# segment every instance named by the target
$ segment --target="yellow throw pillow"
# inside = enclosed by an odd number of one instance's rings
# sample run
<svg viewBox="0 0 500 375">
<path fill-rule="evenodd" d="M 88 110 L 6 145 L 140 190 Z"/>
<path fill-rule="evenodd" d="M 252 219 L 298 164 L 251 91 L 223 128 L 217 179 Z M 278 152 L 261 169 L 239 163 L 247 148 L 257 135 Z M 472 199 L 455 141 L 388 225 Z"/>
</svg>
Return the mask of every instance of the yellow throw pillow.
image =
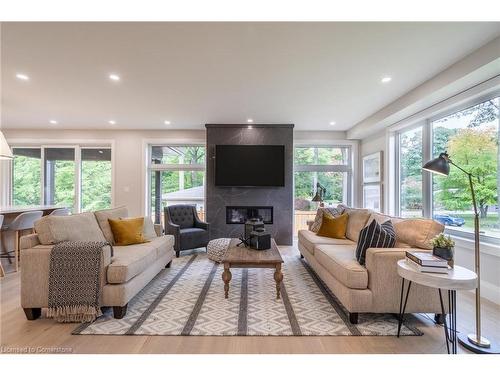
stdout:
<svg viewBox="0 0 500 375">
<path fill-rule="evenodd" d="M 347 213 L 344 213 L 337 217 L 334 217 L 328 213 L 324 213 L 322 223 L 320 228 L 317 233 L 318 236 L 322 236 L 327 237 L 339 239 L 346 239 L 346 233 L 348 217 Z"/>
<path fill-rule="evenodd" d="M 144 217 L 137 217 L 139 218 L 115 219 L 108 219 L 115 242 L 115 246 L 123 246 L 148 242 L 144 237 L 143 233 L 144 221 Z"/>
</svg>

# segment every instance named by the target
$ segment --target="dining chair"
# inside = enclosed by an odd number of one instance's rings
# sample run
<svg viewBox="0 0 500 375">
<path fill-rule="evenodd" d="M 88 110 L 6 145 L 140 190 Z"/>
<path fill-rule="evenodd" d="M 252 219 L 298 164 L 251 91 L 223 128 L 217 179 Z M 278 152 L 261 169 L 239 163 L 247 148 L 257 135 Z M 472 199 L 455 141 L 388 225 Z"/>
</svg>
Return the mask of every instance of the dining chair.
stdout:
<svg viewBox="0 0 500 375">
<path fill-rule="evenodd" d="M 71 211 L 67 208 L 59 208 L 61 209 L 56 209 L 52 211 L 49 215 L 52 216 L 66 216 L 70 215 Z"/>
<path fill-rule="evenodd" d="M 24 212 L 20 214 L 10 223 L 2 227 L 2 231 L 11 231 L 15 232 L 14 256 L 15 262 L 15 272 L 17 272 L 19 268 L 19 261 L 20 235 L 23 230 L 27 230 L 29 229 L 33 230 L 35 221 L 39 220 L 43 215 L 43 211 L 31 211 L 29 212 Z M 13 251 L 7 251 L 8 254 Z"/>
</svg>

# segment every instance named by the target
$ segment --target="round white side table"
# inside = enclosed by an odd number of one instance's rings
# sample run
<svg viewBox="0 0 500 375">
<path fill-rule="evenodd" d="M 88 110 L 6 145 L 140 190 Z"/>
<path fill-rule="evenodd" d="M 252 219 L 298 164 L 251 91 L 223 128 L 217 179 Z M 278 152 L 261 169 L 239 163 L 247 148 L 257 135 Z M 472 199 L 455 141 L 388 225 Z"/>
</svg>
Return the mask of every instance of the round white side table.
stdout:
<svg viewBox="0 0 500 375">
<path fill-rule="evenodd" d="M 444 317 L 444 329 L 448 353 L 457 354 L 456 312 L 456 290 L 471 290 L 476 288 L 477 284 L 477 276 L 474 272 L 459 266 L 454 266 L 447 274 L 429 273 L 419 271 L 416 267 L 409 263 L 409 261 L 403 259 L 398 261 L 397 266 L 397 272 L 402 278 L 398 332 L 397 336 L 399 337 L 410 290 L 412 283 L 416 283 L 425 286 L 438 289 L 440 300 L 442 313 Z M 449 324 L 447 323 L 444 305 L 442 295 L 442 289 L 448 290 L 449 320 Z M 403 299 L 405 287 L 405 279 L 408 283 L 405 297 Z"/>
</svg>

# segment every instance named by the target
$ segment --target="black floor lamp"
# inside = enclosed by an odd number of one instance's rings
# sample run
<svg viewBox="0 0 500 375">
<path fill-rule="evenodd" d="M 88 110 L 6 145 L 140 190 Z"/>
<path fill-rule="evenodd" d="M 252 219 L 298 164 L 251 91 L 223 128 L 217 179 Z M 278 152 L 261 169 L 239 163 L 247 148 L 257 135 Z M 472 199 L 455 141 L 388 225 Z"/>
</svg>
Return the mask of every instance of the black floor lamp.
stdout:
<svg viewBox="0 0 500 375">
<path fill-rule="evenodd" d="M 449 176 L 450 164 L 454 166 L 467 175 L 469 181 L 474 211 L 474 234 L 475 256 L 475 270 L 478 280 L 475 296 L 476 302 L 476 332 L 467 335 L 463 334 L 458 334 L 458 338 L 461 345 L 470 350 L 476 353 L 500 353 L 499 348 L 494 345 L 487 339 L 481 335 L 481 311 L 480 288 L 480 253 L 479 230 L 479 218 L 473 181 L 473 175 L 459 166 L 452 162 L 447 153 L 445 152 L 440 154 L 437 158 L 431 160 L 424 164 L 423 169 L 444 176 Z"/>
</svg>

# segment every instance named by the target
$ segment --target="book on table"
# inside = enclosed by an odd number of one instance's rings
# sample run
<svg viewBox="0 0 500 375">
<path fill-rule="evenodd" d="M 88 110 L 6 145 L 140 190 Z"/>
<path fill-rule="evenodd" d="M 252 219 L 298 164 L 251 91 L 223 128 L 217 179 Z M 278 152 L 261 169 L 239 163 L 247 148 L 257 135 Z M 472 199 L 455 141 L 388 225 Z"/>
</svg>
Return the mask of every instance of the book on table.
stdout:
<svg viewBox="0 0 500 375">
<path fill-rule="evenodd" d="M 406 262 L 410 264 L 412 267 L 421 272 L 426 273 L 434 273 L 447 274 L 451 268 L 446 264 L 447 265 L 442 267 L 440 266 L 422 266 L 411 259 L 407 257 Z"/>
<path fill-rule="evenodd" d="M 406 251 L 406 257 L 421 266 L 440 267 L 448 267 L 448 262 L 444 259 L 436 256 L 429 252 L 417 251 Z"/>
</svg>

